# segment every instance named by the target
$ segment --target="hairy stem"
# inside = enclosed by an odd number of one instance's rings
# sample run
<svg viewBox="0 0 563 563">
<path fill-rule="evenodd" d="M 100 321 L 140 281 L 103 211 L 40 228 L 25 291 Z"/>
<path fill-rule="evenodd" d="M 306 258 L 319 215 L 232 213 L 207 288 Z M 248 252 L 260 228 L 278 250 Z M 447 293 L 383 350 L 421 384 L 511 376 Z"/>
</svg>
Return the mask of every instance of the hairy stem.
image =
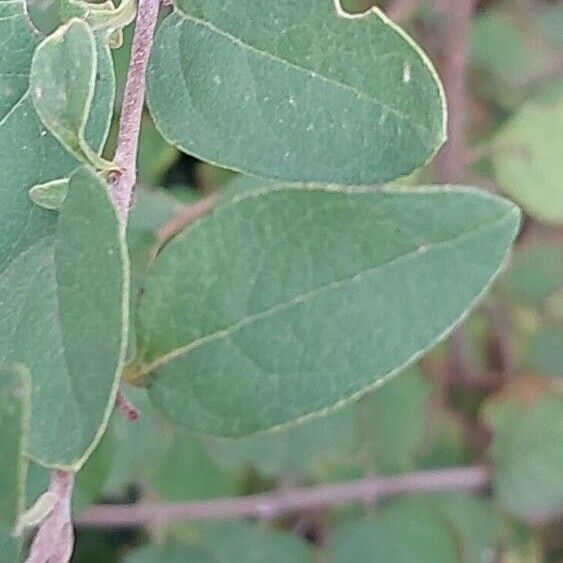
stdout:
<svg viewBox="0 0 563 563">
<path fill-rule="evenodd" d="M 146 73 L 152 48 L 160 4 L 160 0 L 139 0 L 138 9 L 133 40 L 131 56 L 124 93 L 119 129 L 117 149 L 114 160 L 119 168 L 119 173 L 113 175 L 111 183 L 114 200 L 124 222 L 126 223 L 136 178 L 138 146 L 142 115 L 145 97 L 146 83 Z"/>
<path fill-rule="evenodd" d="M 484 466 L 471 467 L 419 472 L 392 477 L 372 477 L 339 484 L 320 485 L 307 488 L 298 488 L 243 497 L 197 502 L 177 503 L 143 503 L 127 506 L 105 505 L 93 506 L 80 515 L 76 521 L 78 526 L 99 527 L 127 527 L 194 519 L 253 518 L 268 519 L 300 511 L 326 507 L 359 501 L 372 501 L 390 496 L 407 493 L 445 491 L 472 491 L 481 489 L 489 485 L 489 469 Z"/>
</svg>

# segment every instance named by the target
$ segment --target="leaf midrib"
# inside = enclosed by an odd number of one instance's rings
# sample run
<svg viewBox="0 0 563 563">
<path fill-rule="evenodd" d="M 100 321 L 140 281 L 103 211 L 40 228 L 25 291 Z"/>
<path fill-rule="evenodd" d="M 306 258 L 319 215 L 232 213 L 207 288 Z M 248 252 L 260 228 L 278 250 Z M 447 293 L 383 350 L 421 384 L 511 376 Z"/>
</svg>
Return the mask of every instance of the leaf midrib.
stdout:
<svg viewBox="0 0 563 563">
<path fill-rule="evenodd" d="M 416 249 L 397 256 L 385 263 L 362 270 L 351 276 L 337 280 L 298 295 L 286 301 L 274 305 L 263 311 L 247 316 L 230 326 L 200 337 L 157 358 L 146 364 L 141 365 L 139 377 L 145 376 L 159 368 L 207 343 L 230 336 L 239 330 L 278 313 L 298 304 L 310 301 L 321 293 L 337 290 L 347 285 L 357 282 L 374 273 L 393 266 L 403 261 L 407 261 L 420 254 L 426 254 L 442 246 L 450 245 L 462 240 L 472 238 L 481 232 L 496 227 L 504 222 L 508 222 L 515 214 L 515 210 L 508 210 L 507 212 L 491 221 L 470 229 L 452 238 L 427 245 L 422 245 Z"/>
</svg>

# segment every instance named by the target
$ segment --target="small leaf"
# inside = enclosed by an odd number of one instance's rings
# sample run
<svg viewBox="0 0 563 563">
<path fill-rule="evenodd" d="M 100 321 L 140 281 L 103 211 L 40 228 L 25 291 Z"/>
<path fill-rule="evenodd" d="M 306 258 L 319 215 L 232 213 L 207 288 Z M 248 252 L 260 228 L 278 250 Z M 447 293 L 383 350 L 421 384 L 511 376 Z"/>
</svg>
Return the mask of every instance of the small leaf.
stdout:
<svg viewBox="0 0 563 563">
<path fill-rule="evenodd" d="M 44 125 L 63 145 L 67 150 L 80 160 L 90 163 L 95 167 L 102 170 L 110 169 L 112 164 L 102 159 L 94 150 L 89 147 L 85 139 L 85 130 L 94 95 L 97 66 L 96 46 L 94 33 L 83 20 L 73 19 L 48 37 L 38 46 L 33 59 L 30 80 L 30 87 L 35 109 Z"/>
<path fill-rule="evenodd" d="M 21 362 L 29 366 L 34 378 L 34 385 L 30 453 L 35 460 L 47 465 L 53 464 L 79 469 L 101 436 L 112 408 L 118 375 L 121 371 L 127 335 L 128 274 L 123 231 L 104 182 L 90 169 L 80 168 L 70 177 L 69 192 L 59 216 L 54 236 L 40 239 L 9 265 L 0 280 L 0 353 L 3 361 Z"/>
<path fill-rule="evenodd" d="M 563 127 L 563 94 L 554 100 L 550 99 L 542 102 L 531 102 L 524 106 L 508 123 L 497 136 L 494 142 L 492 155 L 496 178 L 501 188 L 509 195 L 522 205 L 525 210 L 534 217 L 546 223 L 556 224 L 563 223 L 563 191 L 560 186 L 563 175 L 563 160 L 561 156 L 563 145 L 561 134 Z"/>
<path fill-rule="evenodd" d="M 177 541 L 170 541 L 158 548 L 154 547 L 145 548 L 126 559 L 126 563 L 183 563 L 189 561 L 200 563 L 313 563 L 313 550 L 295 535 L 268 527 L 264 525 L 245 522 L 220 522 L 208 524 L 195 525 L 190 529 L 185 542 Z"/>
<path fill-rule="evenodd" d="M 430 388 L 418 370 L 412 369 L 402 374 L 378 391 L 365 398 L 358 406 L 363 430 L 367 444 L 367 450 L 372 469 L 385 474 L 393 474 L 415 469 L 415 456 L 425 434 L 425 421 Z"/>
<path fill-rule="evenodd" d="M 160 462 L 158 467 L 149 478 L 148 482 L 162 498 L 173 501 L 182 500 L 204 500 L 216 497 L 224 497 L 236 495 L 239 491 L 234 475 L 220 469 L 205 450 L 199 438 L 190 435 L 183 428 L 177 428 L 172 433 L 168 450 Z"/>
<path fill-rule="evenodd" d="M 563 474 L 561 470 L 563 463 L 563 399 L 549 392 L 547 384 L 538 380 L 528 378 L 515 381 L 509 390 L 488 403 L 483 413 L 493 432 L 491 451 L 494 469 L 494 488 L 497 500 L 504 509 L 521 518 L 530 520 L 547 519 L 563 513 Z"/>
<path fill-rule="evenodd" d="M 396 502 L 373 518 L 349 522 L 336 531 L 326 547 L 326 560 L 330 563 L 451 563 L 459 560 L 456 535 L 438 511 L 424 498 L 407 498 Z"/>
<path fill-rule="evenodd" d="M 205 433 L 236 437 L 285 424 L 339 405 L 381 384 L 442 339 L 478 301 L 503 265 L 519 224 L 519 213 L 511 203 L 471 189 L 350 189 L 308 186 L 246 192 L 194 224 L 162 250 L 147 278 L 139 309 L 139 357 L 136 367 L 142 380 L 146 378 L 153 403 L 173 420 Z"/>
<path fill-rule="evenodd" d="M 29 195 L 32 201 L 37 205 L 45 209 L 52 210 L 59 210 L 63 204 L 68 192 L 68 178 L 55 180 L 44 184 L 36 185 L 29 190 Z"/>
<path fill-rule="evenodd" d="M 16 561 L 20 546 L 14 536 L 18 531 L 18 523 L 24 508 L 25 484 L 28 461 L 24 454 L 26 449 L 29 426 L 31 385 L 28 371 L 21 365 L 3 365 L 0 369 L 0 427 L 2 431 L 2 438 L 0 442 L 0 548 L 1 560 L 7 562 Z"/>
<path fill-rule="evenodd" d="M 541 306 L 558 291 L 563 290 L 563 250 L 560 244 L 552 242 L 546 243 L 536 243 L 528 245 L 515 251 L 510 267 L 503 278 L 502 287 L 510 299 L 520 304 L 535 306 Z"/>
<path fill-rule="evenodd" d="M 176 0 L 174 13 L 165 19 L 158 32 L 148 74 L 148 103 L 155 122 L 165 139 L 182 150 L 218 165 L 265 177 L 291 181 L 335 182 L 345 184 L 369 184 L 383 182 L 404 175 L 428 161 L 445 139 L 444 97 L 434 68 L 417 46 L 376 8 L 355 17 L 344 14 L 337 0 L 297 0 L 270 3 L 258 0 Z"/>
</svg>

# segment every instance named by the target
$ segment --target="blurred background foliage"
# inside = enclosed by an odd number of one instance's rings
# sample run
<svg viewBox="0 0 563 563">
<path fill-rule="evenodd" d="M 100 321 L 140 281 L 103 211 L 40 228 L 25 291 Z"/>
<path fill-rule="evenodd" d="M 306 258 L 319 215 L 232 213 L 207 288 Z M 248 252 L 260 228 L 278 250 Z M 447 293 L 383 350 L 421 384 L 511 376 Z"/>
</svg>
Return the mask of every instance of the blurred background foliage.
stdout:
<svg viewBox="0 0 563 563">
<path fill-rule="evenodd" d="M 76 513 L 95 502 L 131 503 L 140 499 L 185 501 L 244 495 L 282 488 L 485 463 L 493 464 L 492 487 L 479 494 L 462 493 L 406 495 L 379 502 L 308 511 L 290 517 L 256 522 L 192 522 L 170 527 L 94 531 L 79 528 L 75 563 L 124 561 L 128 563 L 235 562 L 419 563 L 484 562 L 526 563 L 563 561 L 563 2 L 542 0 L 484 0 L 479 2 L 472 22 L 466 124 L 468 144 L 463 182 L 506 194 L 520 204 L 527 215 L 512 262 L 492 293 L 459 332 L 456 354 L 447 341 L 415 367 L 354 405 L 281 432 L 231 441 L 197 437 L 163 420 L 153 411 L 142 390 L 129 389 L 127 393 L 143 414 L 134 424 L 115 414 L 107 434 L 77 480 Z M 163 140 L 146 114 L 140 146 L 140 183 L 129 229 L 134 287 L 141 292 L 144 272 L 162 235 L 162 226 L 189 205 L 213 195 L 243 189 L 234 174 L 181 154 Z M 440 68 L 444 58 L 444 5 L 458 0 L 397 0 L 378 4 L 385 10 L 388 5 Z M 45 0 L 31 0 L 30 11 L 37 26 L 48 31 L 53 25 Z M 121 97 L 131 37 L 126 29 L 124 47 L 114 52 Z M 46 487 L 47 474 L 35 465 L 29 473 L 29 503 Z M 415 173 L 417 183 L 436 182 L 437 168 L 432 164 Z M 360 11 L 369 8 L 370 0 L 346 0 L 347 10 Z M 106 150 L 112 155 L 115 131 Z"/>
</svg>

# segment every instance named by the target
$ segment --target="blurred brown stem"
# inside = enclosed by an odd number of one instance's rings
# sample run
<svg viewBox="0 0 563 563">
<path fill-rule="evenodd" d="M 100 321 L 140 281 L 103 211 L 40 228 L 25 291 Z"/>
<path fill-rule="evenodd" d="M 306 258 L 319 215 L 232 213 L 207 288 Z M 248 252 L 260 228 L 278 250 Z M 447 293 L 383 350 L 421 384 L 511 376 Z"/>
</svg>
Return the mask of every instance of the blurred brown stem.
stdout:
<svg viewBox="0 0 563 563">
<path fill-rule="evenodd" d="M 87 527 L 129 527 L 140 526 L 152 523 L 162 523 L 196 519 L 250 518 L 269 519 L 306 510 L 323 508 L 341 504 L 367 500 L 371 501 L 395 495 L 412 493 L 446 491 L 476 491 L 487 487 L 490 482 L 489 470 L 485 465 L 469 467 L 417 472 L 393 477 L 372 477 L 339 484 L 326 484 L 305 488 L 299 488 L 242 497 L 183 503 L 142 503 L 134 505 L 100 505 L 89 508 L 76 519 L 76 525 Z"/>
</svg>

